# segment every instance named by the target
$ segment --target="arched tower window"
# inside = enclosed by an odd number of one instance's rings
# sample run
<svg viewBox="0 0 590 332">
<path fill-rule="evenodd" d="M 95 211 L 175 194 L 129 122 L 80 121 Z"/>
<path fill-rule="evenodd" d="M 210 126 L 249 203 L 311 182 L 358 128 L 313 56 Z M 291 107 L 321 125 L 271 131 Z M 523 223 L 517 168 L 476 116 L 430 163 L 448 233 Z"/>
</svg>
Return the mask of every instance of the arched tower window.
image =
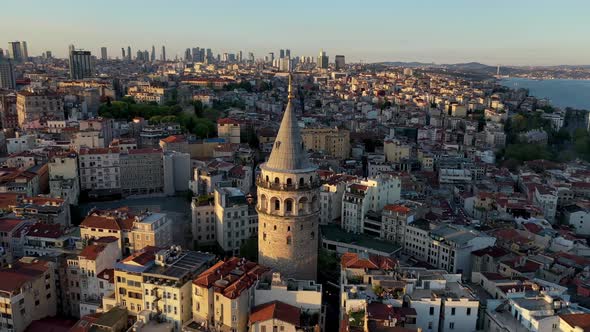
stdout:
<svg viewBox="0 0 590 332">
<path fill-rule="evenodd" d="M 277 177 L 275 177 L 274 182 L 275 184 L 279 184 L 280 182 L 279 178 Z"/>
<path fill-rule="evenodd" d="M 304 186 L 304 179 L 302 178 L 299 179 L 299 184 L 301 187 Z"/>
<path fill-rule="evenodd" d="M 267 204 L 268 204 L 266 196 L 264 194 L 260 196 L 262 197 L 261 198 L 260 205 L 261 210 L 266 211 L 267 211 L 268 207 Z"/>
<path fill-rule="evenodd" d="M 287 236 L 286 240 L 286 244 L 289 245 L 292 243 L 292 239 L 291 236 Z"/>
<path fill-rule="evenodd" d="M 311 239 L 314 240 L 315 238 L 315 232 L 311 232 Z"/>
<path fill-rule="evenodd" d="M 290 178 L 288 178 L 286 182 L 286 184 L 290 186 L 291 184 L 292 186 L 292 179 Z"/>
<path fill-rule="evenodd" d="M 308 201 L 307 197 L 302 197 L 299 201 L 298 206 L 298 210 L 299 214 L 300 214 L 304 213 L 308 211 Z"/>
<path fill-rule="evenodd" d="M 289 225 L 287 228 L 287 231 L 290 231 L 291 229 Z"/>
<path fill-rule="evenodd" d="M 272 210 L 273 212 L 277 212 L 280 211 L 280 201 L 277 197 L 273 197 L 272 196 L 270 204 L 271 203 Z"/>
<path fill-rule="evenodd" d="M 285 212 L 289 212 L 289 213 L 293 212 L 293 200 L 291 199 L 286 199 L 285 202 Z"/>
<path fill-rule="evenodd" d="M 267 174 L 266 178 L 266 182 L 269 182 L 269 177 Z"/>
</svg>

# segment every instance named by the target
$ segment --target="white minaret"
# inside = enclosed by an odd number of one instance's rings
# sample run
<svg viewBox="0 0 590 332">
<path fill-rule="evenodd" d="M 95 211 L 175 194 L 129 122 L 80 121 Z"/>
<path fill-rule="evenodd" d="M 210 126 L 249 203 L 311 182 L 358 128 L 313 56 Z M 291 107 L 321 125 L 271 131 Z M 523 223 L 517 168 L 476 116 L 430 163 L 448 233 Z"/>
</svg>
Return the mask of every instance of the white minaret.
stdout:
<svg viewBox="0 0 590 332">
<path fill-rule="evenodd" d="M 259 253 L 259 263 L 273 269 L 288 278 L 315 280 L 317 271 L 319 208 L 319 191 L 320 185 L 317 173 L 317 167 L 310 162 L 305 150 L 292 103 L 293 95 L 291 79 L 289 74 L 289 98 L 283 117 L 269 160 L 260 166 L 262 175 L 257 179 L 259 227 L 258 235 Z"/>
</svg>

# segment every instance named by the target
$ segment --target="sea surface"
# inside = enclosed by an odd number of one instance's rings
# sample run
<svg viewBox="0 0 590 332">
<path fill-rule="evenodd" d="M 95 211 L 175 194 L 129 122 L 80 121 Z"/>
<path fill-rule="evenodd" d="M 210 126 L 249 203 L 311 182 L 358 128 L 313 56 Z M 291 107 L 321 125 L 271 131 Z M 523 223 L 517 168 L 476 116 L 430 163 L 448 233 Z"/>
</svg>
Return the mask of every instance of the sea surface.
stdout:
<svg viewBox="0 0 590 332">
<path fill-rule="evenodd" d="M 590 110 L 590 80 L 571 80 L 565 79 L 543 80 L 537 80 L 521 78 L 507 78 L 500 81 L 502 85 L 512 89 L 524 88 L 529 89 L 531 95 L 536 97 L 549 99 L 552 105 L 562 108 L 569 107 L 576 109 L 583 109 Z"/>
</svg>

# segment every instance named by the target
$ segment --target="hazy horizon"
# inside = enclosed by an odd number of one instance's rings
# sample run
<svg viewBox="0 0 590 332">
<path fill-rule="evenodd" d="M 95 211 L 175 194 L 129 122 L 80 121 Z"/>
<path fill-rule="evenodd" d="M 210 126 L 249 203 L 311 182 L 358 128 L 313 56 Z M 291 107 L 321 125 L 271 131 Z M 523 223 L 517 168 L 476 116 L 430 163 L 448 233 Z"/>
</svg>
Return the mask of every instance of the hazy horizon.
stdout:
<svg viewBox="0 0 590 332">
<path fill-rule="evenodd" d="M 271 51 L 277 53 L 279 49 L 290 49 L 292 55 L 316 57 L 321 48 L 328 53 L 331 62 L 336 54 L 344 54 L 349 62 L 376 62 L 393 61 L 435 63 L 454 63 L 477 62 L 495 66 L 558 65 L 590 65 L 590 44 L 582 42 L 590 28 L 590 22 L 586 16 L 590 3 L 577 0 L 563 2 L 522 0 L 516 3 L 505 0 L 483 3 L 464 0 L 446 1 L 425 0 L 412 2 L 380 1 L 321 3 L 304 0 L 294 3 L 279 3 L 268 1 L 236 1 L 228 7 L 228 2 L 205 3 L 182 0 L 165 3 L 161 1 L 115 1 L 111 0 L 83 3 L 67 0 L 52 2 L 35 0 L 27 2 L 26 10 L 17 2 L 4 3 L 2 8 L 11 14 L 0 19 L 0 48 L 6 49 L 10 40 L 27 40 L 29 54 L 34 57 L 49 49 L 56 57 L 65 57 L 70 43 L 100 57 L 100 47 L 107 46 L 109 57 L 121 57 L 121 47 L 131 46 L 134 57 L 138 49 L 150 51 L 153 44 L 159 59 L 161 46 L 165 45 L 168 58 L 183 57 L 185 48 L 199 47 L 210 48 L 216 53 L 253 52 L 258 59 Z"/>
</svg>

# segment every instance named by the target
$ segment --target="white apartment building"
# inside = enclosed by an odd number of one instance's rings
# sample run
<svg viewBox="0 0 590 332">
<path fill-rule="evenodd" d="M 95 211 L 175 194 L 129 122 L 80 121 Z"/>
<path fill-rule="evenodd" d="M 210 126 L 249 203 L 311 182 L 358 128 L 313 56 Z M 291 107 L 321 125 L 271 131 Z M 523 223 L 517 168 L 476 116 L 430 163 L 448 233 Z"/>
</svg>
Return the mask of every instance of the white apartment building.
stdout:
<svg viewBox="0 0 590 332">
<path fill-rule="evenodd" d="M 101 148 L 95 149 L 81 148 L 79 158 L 79 165 L 81 184 L 81 190 L 95 190 L 99 189 L 110 190 L 120 190 L 120 168 L 119 161 L 120 157 L 118 148 Z"/>
<path fill-rule="evenodd" d="M 36 135 L 18 135 L 18 133 L 16 138 L 10 138 L 6 139 L 7 148 L 7 152 L 9 155 L 22 152 L 27 151 L 33 150 L 36 146 Z"/>
<path fill-rule="evenodd" d="M 214 245 L 217 241 L 216 236 L 216 225 L 214 196 L 204 196 L 202 197 L 194 197 L 191 203 L 192 221 L 191 226 L 193 241 L 197 247 Z"/>
<path fill-rule="evenodd" d="M 576 205 L 570 205 L 565 208 L 564 215 L 569 225 L 573 227 L 576 234 L 581 235 L 590 235 L 590 211 L 588 208 Z"/>
<path fill-rule="evenodd" d="M 533 199 L 533 203 L 537 206 L 542 209 L 545 217 L 548 221 L 552 223 L 555 221 L 555 217 L 557 208 L 558 198 L 557 191 L 552 188 L 545 186 L 541 185 L 537 185 L 534 192 Z"/>
<path fill-rule="evenodd" d="M 325 225 L 333 222 L 337 220 L 341 217 L 342 209 L 342 199 L 348 183 L 357 179 L 356 177 L 344 174 L 334 175 L 327 183 L 324 183 L 320 189 L 320 224 Z"/>
<path fill-rule="evenodd" d="M 99 239 L 93 243 L 86 246 L 78 256 L 78 263 L 76 266 L 78 273 L 78 280 L 80 283 L 80 317 L 97 312 L 101 307 L 103 297 L 111 293 L 115 286 L 100 278 L 100 274 L 108 270 L 112 270 L 117 260 L 121 258 L 121 252 L 119 248 L 117 239 L 114 237 L 107 237 Z"/>
<path fill-rule="evenodd" d="M 364 223 L 365 217 L 369 211 L 381 211 L 386 204 L 390 204 L 400 199 L 401 189 L 401 182 L 399 178 L 391 176 L 381 175 L 376 178 L 358 181 L 347 185 L 342 200 L 342 210 L 341 215 L 342 223 L 342 227 L 345 231 L 355 233 L 365 233 L 365 227 Z"/>
<path fill-rule="evenodd" d="M 404 246 L 404 252 L 437 268 L 443 269 L 451 273 L 461 273 L 468 278 L 471 273 L 471 252 L 494 245 L 496 240 L 495 238 L 459 225 L 445 224 L 430 229 L 430 224 L 426 221 L 421 220 L 411 223 L 406 228 L 406 234 Z"/>
<path fill-rule="evenodd" d="M 237 255 L 241 246 L 251 237 L 258 233 L 258 217 L 253 205 L 249 204 L 243 192 L 237 188 L 229 187 L 215 189 L 215 226 L 217 243 L 225 251 Z"/>
<path fill-rule="evenodd" d="M 78 173 L 78 155 L 75 153 L 66 153 L 64 154 L 59 154 L 52 157 L 48 164 L 49 174 L 49 184 L 51 197 L 60 198 L 64 199 L 68 204 L 77 205 L 80 192 L 80 185 Z"/>
</svg>

